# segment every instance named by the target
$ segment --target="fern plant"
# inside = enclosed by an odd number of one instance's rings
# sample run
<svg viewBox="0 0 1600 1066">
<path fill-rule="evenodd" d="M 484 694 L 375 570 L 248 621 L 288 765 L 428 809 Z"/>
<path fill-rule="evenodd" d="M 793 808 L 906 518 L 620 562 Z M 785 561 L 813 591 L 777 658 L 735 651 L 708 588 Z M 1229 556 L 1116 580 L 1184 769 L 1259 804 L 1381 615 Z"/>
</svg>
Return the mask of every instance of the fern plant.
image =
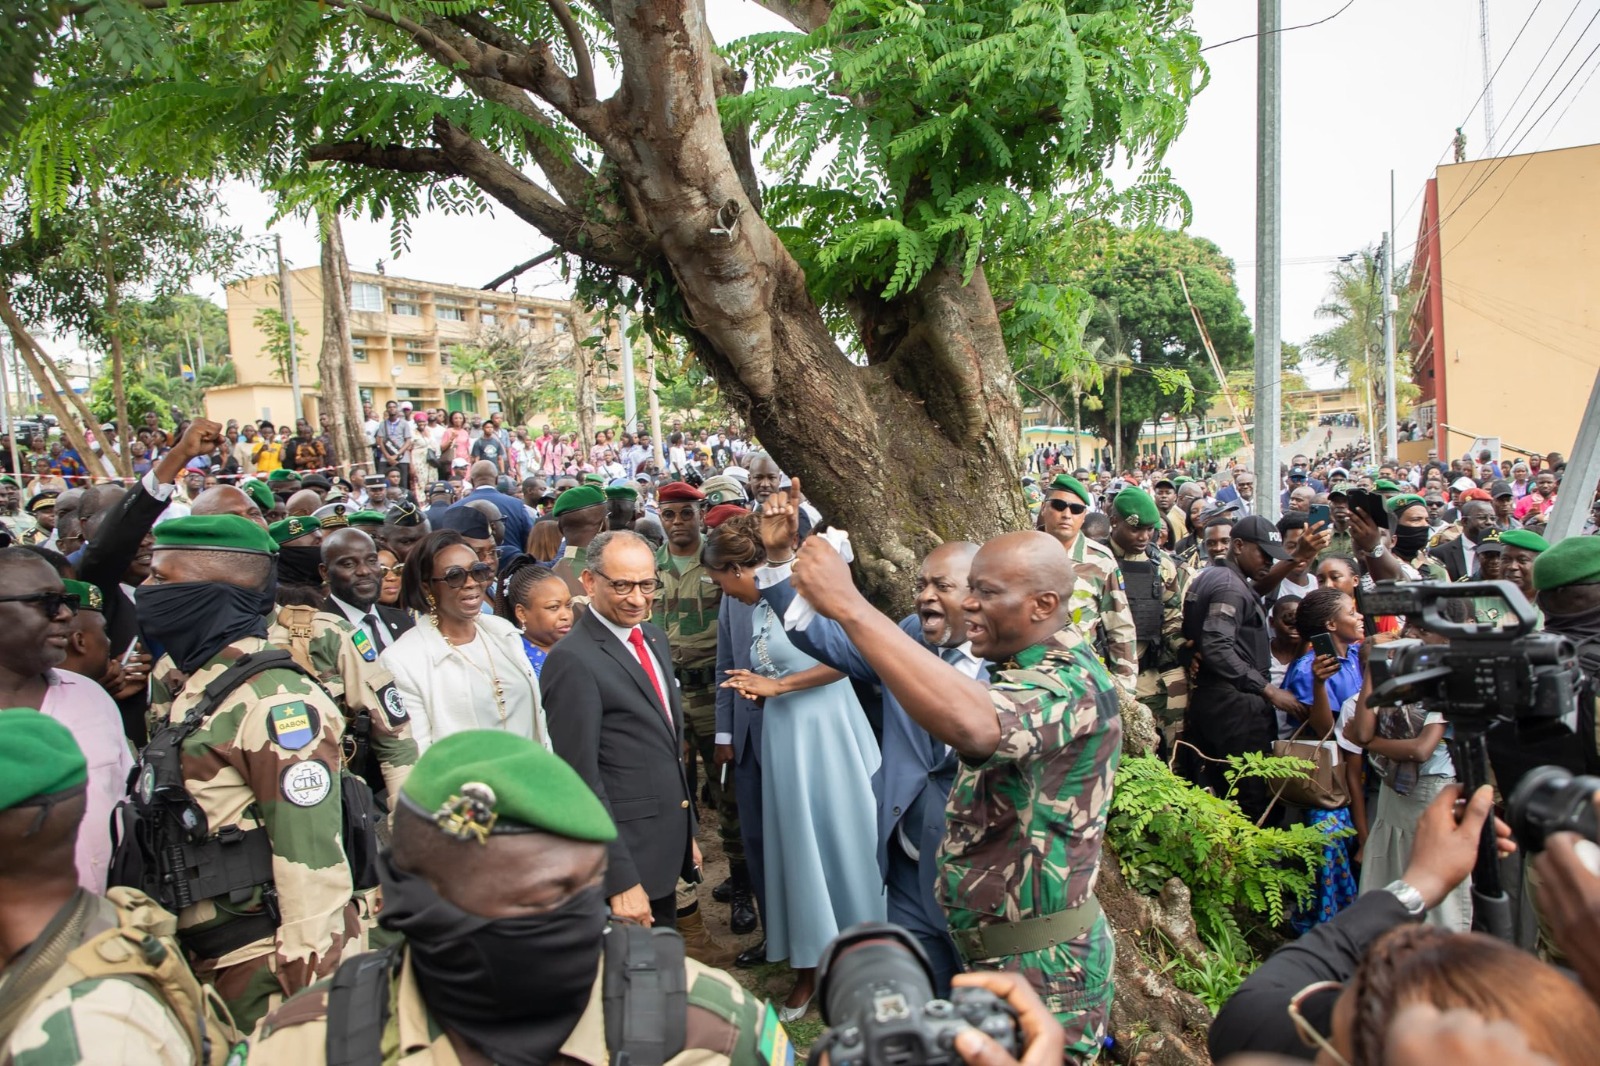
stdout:
<svg viewBox="0 0 1600 1066">
<path fill-rule="evenodd" d="M 1173 876 L 1189 887 L 1197 930 L 1209 944 L 1238 933 L 1240 913 L 1255 915 L 1275 926 L 1285 919 L 1291 899 L 1307 904 L 1329 835 L 1318 828 L 1302 825 L 1284 829 L 1257 827 L 1228 797 L 1217 797 L 1182 778 L 1154 755 L 1122 759 L 1113 791 L 1106 836 L 1118 855 L 1124 877 L 1139 891 L 1154 895 Z M 1277 779 L 1306 770 L 1306 761 L 1253 755 L 1230 760 L 1230 791 L 1246 778 Z"/>
</svg>

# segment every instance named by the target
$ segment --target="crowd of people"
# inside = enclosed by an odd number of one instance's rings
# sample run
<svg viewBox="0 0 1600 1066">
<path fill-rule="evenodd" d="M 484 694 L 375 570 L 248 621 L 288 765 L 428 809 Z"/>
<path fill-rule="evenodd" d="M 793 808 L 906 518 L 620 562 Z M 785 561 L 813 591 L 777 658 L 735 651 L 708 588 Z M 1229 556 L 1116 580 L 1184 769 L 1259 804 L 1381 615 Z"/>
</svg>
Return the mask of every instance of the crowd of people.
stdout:
<svg viewBox="0 0 1600 1066">
<path fill-rule="evenodd" d="M 1113 471 L 1075 468 L 1060 450 L 1036 451 L 1021 484 L 1033 527 L 932 549 L 914 574 L 914 610 L 896 622 L 870 605 L 851 579 L 849 541 L 740 427 L 599 434 L 586 450 L 570 435 L 394 403 L 366 415 L 367 455 L 343 458 L 323 427 L 147 421 L 129 447 L 137 477 L 123 485 L 59 441 L 30 441 L 31 479 L 0 478 L 0 707 L 0 844 L 0 1063 L 92 1061 L 89 1051 L 28 1059 L 22 1052 L 140 1035 L 152 1061 L 211 1061 L 248 1043 L 251 1061 L 316 1062 L 335 1044 L 391 1061 L 595 1062 L 641 1034 L 613 1024 L 595 975 L 687 967 L 686 1026 L 631 1061 L 781 1062 L 787 1025 L 813 1011 L 828 943 L 856 923 L 891 921 L 917 940 L 935 993 L 974 983 L 1004 996 L 1022 1016 L 1028 1062 L 1093 1060 L 1108 1042 L 1115 946 L 1095 891 L 1115 774 L 1125 746 L 1144 744 L 1261 825 L 1317 825 L 1327 838 L 1314 892 L 1291 902 L 1290 945 L 1263 965 L 1212 1029 L 1213 1050 L 1258 1050 L 1352 1064 L 1381 1061 L 1391 1014 L 1407 1002 L 1518 1020 L 1486 991 L 1387 993 L 1421 951 L 1537 986 L 1536 960 L 1470 946 L 1473 831 L 1490 817 L 1487 793 L 1461 805 L 1447 719 L 1421 704 L 1377 706 L 1371 662 L 1396 640 L 1438 640 L 1414 617 L 1363 614 L 1359 592 L 1383 581 L 1507 581 L 1537 610 L 1538 625 L 1578 643 L 1589 677 L 1600 677 L 1600 535 L 1547 543 L 1541 530 L 1562 491 L 1594 500 L 1593 486 L 1565 485 L 1561 455 L 1375 463 L 1360 445 L 1292 458 L 1263 508 L 1254 474 L 1237 460 Z M 1512 884 L 1533 948 L 1579 953 L 1600 885 L 1568 845 Z M 1226 773 L 1242 756 L 1309 752 L 1320 794 Z M 1600 1011 L 1582 995 L 1551 996 L 1574 1022 L 1564 1040 L 1526 1031 L 1527 1046 L 1559 1063 L 1600 1030 Z M 150 944 L 139 990 L 100 987 L 103 936 Z M 1592 712 L 1543 758 L 1580 773 L 1600 767 Z M 794 980 L 768 1008 L 722 970 L 785 962 Z M 1483 593 L 1457 600 L 1463 621 L 1509 626 L 1517 606 Z M 702 815 L 713 810 L 728 876 L 704 885 Z M 1303 972 L 1348 986 L 1294 992 L 1269 1025 L 1255 1016 Z M 615 929 L 677 930 L 689 963 L 645 940 L 600 934 Z M 726 905 L 731 941 L 705 922 L 708 907 Z M 967 1061 L 1007 1062 L 986 1042 Z"/>
</svg>

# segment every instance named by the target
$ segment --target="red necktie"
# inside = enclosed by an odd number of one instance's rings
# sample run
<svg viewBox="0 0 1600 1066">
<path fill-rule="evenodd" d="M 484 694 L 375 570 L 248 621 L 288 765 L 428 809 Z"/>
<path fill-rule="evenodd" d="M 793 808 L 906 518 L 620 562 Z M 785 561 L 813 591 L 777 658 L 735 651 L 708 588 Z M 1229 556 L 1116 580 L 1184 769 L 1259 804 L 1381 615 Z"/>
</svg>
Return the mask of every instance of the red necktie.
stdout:
<svg viewBox="0 0 1600 1066">
<path fill-rule="evenodd" d="M 630 632 L 628 639 L 653 689 L 661 700 L 663 712 L 670 728 L 673 724 L 667 702 L 650 656 L 647 651 L 642 630 L 635 626 Z"/>
</svg>

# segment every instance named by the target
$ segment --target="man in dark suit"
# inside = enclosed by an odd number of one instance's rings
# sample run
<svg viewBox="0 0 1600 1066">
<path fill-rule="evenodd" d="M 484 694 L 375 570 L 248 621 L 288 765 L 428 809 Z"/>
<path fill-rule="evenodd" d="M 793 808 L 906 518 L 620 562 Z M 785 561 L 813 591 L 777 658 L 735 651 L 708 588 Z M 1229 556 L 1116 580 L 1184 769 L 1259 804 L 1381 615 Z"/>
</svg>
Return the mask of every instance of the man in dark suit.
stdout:
<svg viewBox="0 0 1600 1066">
<path fill-rule="evenodd" d="M 605 889 L 612 912 L 647 925 L 675 926 L 677 879 L 692 878 L 700 860 L 691 794 L 680 757 L 684 721 L 666 633 L 647 622 L 657 581 L 654 553 L 646 540 L 628 530 L 599 534 L 589 546 L 581 579 L 592 604 L 551 652 L 541 672 L 541 687 L 553 749 L 573 766 L 604 803 L 619 831 L 610 847 Z"/>
<path fill-rule="evenodd" d="M 963 968 L 948 928 L 948 920 L 933 891 L 938 877 L 937 857 L 945 832 L 945 807 L 958 765 L 958 756 L 913 721 L 890 689 L 884 686 L 882 760 L 873 782 L 878 809 L 878 862 L 888 890 L 888 920 L 911 931 L 923 945 L 934 968 L 936 995 L 948 995 L 951 977 Z M 916 611 L 899 622 L 900 629 L 968 676 L 987 681 L 986 665 L 970 653 L 961 602 L 967 594 L 967 575 L 978 545 L 955 541 L 938 547 L 924 559 L 917 580 Z M 804 629 L 788 632 L 795 647 L 856 680 L 882 683 L 877 670 L 864 658 L 837 622 L 818 617 Z M 762 589 L 762 596 L 781 617 L 795 598 L 788 581 Z"/>
<path fill-rule="evenodd" d="M 377 603 L 382 581 L 375 542 L 365 531 L 347 526 L 325 534 L 321 544 L 321 573 L 330 592 L 323 609 L 347 621 L 371 641 L 374 653 L 380 655 L 415 623 L 412 616 L 404 611 Z"/>
<path fill-rule="evenodd" d="M 1492 502 L 1479 499 L 1470 499 L 1461 504 L 1462 535 L 1430 550 L 1429 554 L 1444 565 L 1451 582 L 1469 579 L 1474 571 L 1477 545 L 1496 528 L 1496 516 Z"/>
<path fill-rule="evenodd" d="M 199 417 L 191 422 L 182 437 L 128 492 L 114 486 L 90 487 L 80 502 L 86 545 L 71 558 L 79 579 L 99 588 L 104 598 L 104 614 L 111 656 L 119 661 L 140 632 L 134 602 L 136 587 L 148 577 L 154 524 L 173 501 L 177 480 L 190 460 L 210 453 L 221 439 L 222 425 Z M 122 685 L 113 691 L 128 739 L 138 748 L 147 741 L 148 687 L 145 683 L 154 660 L 152 649 L 143 647 L 124 664 Z"/>
<path fill-rule="evenodd" d="M 500 473 L 493 462 L 481 460 L 471 466 L 469 477 L 473 490 L 451 509 L 459 508 L 474 501 L 485 500 L 493 504 L 500 512 L 504 521 L 503 534 L 499 546 L 502 565 L 515 555 L 525 552 L 531 527 L 527 509 L 522 500 L 499 491 L 495 486 Z"/>
</svg>

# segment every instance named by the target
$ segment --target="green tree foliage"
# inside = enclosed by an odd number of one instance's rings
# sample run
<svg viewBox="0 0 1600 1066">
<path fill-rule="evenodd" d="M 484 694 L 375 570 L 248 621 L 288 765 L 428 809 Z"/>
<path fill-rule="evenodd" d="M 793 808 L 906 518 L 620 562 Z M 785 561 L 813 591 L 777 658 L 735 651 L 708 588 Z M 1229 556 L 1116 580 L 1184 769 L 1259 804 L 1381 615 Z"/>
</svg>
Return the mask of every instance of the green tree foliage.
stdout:
<svg viewBox="0 0 1600 1066">
<path fill-rule="evenodd" d="M 142 426 L 145 414 L 151 412 L 157 414 L 160 423 L 169 429 L 175 425 L 169 409 L 174 406 L 187 410 L 190 405 L 177 402 L 172 379 L 148 375 L 135 371 L 126 375 L 125 388 L 130 420 L 137 426 Z M 100 424 L 116 423 L 116 404 L 111 375 L 99 375 L 91 383 L 88 396 L 89 407 Z"/>
<path fill-rule="evenodd" d="M 203 367 L 229 362 L 230 346 L 225 309 L 207 298 L 186 292 L 144 301 L 130 302 L 125 309 L 130 327 L 127 345 L 129 356 L 153 370 L 180 377 L 184 366 L 192 367 L 198 374 Z"/>
<path fill-rule="evenodd" d="M 488 383 L 496 390 L 501 408 L 513 424 L 521 424 L 539 409 L 535 404 L 546 392 L 552 375 L 562 369 L 570 370 L 572 343 L 571 334 L 540 335 L 521 327 L 504 328 L 496 326 L 483 329 L 471 342 L 451 346 L 450 367 L 457 377 L 477 384 Z"/>
<path fill-rule="evenodd" d="M 274 367 L 273 374 L 279 381 L 288 382 L 291 376 L 291 346 L 288 328 L 281 312 L 274 308 L 261 308 L 254 317 L 253 325 L 265 338 L 264 349 L 272 358 Z M 296 321 L 294 328 L 293 358 L 303 372 L 308 356 L 304 339 L 307 331 Z"/>
<path fill-rule="evenodd" d="M 1332 323 L 1329 328 L 1307 340 L 1304 354 L 1316 361 L 1333 367 L 1359 396 L 1373 398 L 1375 407 L 1381 405 L 1385 372 L 1385 354 L 1382 330 L 1382 294 L 1381 261 L 1377 248 L 1369 246 L 1348 260 L 1341 262 L 1331 271 L 1328 294 L 1315 315 Z M 1409 264 L 1397 264 L 1396 279 L 1405 279 L 1405 283 L 1394 288 L 1397 306 L 1396 404 L 1402 418 L 1418 392 L 1409 370 L 1411 358 L 1410 335 L 1403 325 L 1411 320 L 1417 297 Z"/>
</svg>

